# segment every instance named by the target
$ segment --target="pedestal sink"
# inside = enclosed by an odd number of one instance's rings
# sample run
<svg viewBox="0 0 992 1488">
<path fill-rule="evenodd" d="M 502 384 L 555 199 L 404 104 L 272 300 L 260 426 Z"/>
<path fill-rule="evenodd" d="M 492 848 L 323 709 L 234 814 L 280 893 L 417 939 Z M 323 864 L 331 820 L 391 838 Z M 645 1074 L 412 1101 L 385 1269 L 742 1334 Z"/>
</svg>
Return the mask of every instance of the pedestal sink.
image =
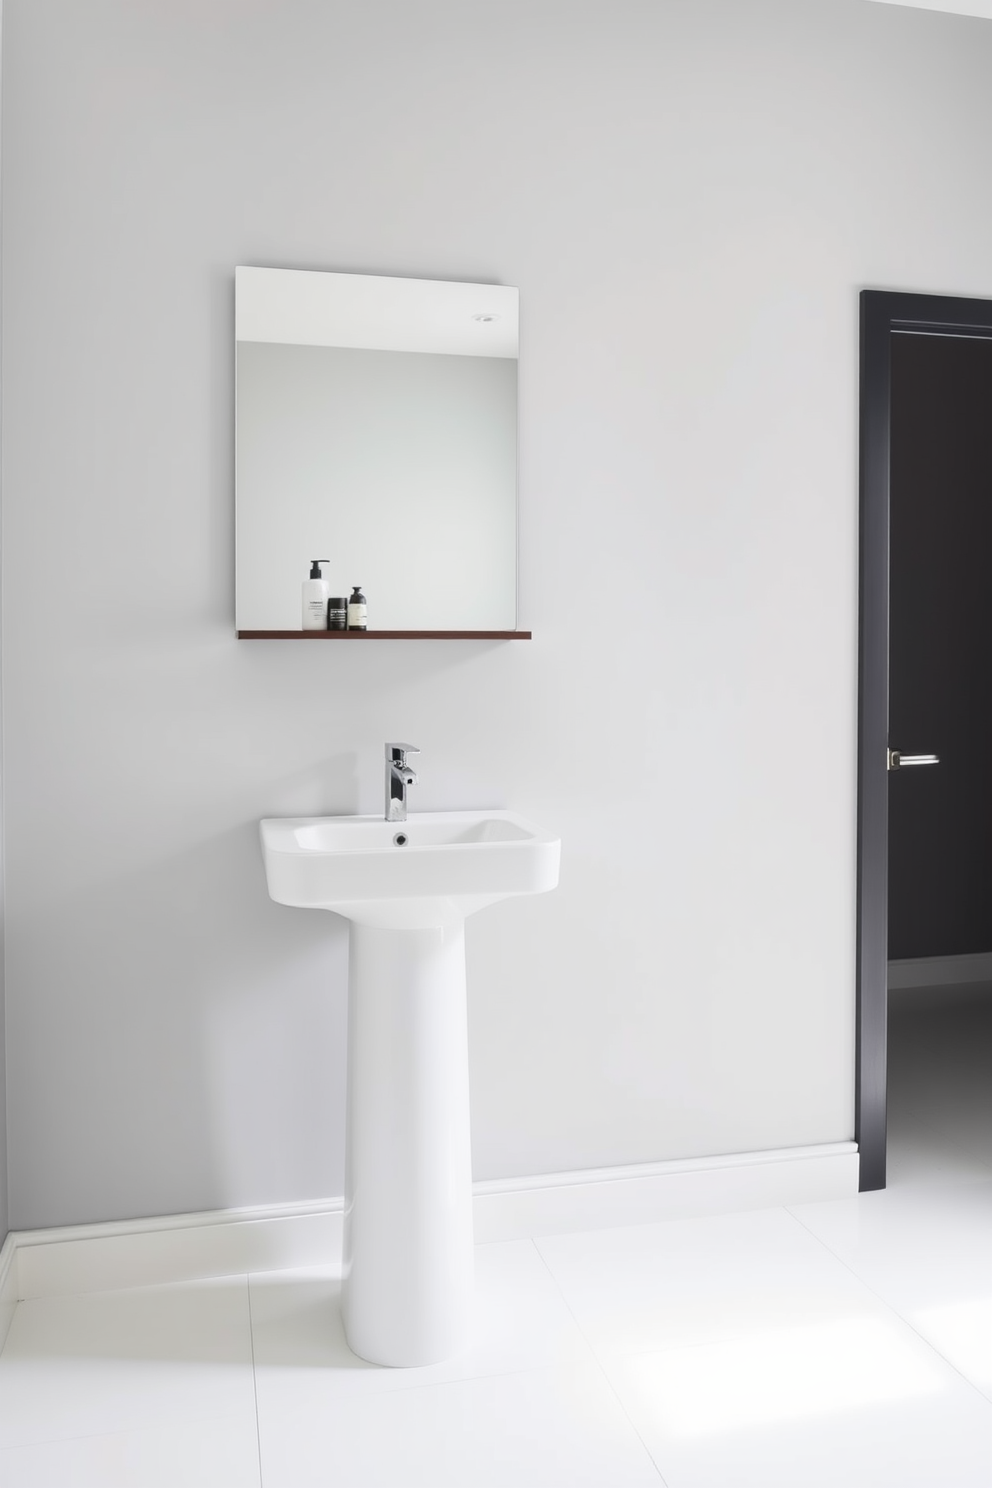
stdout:
<svg viewBox="0 0 992 1488">
<path fill-rule="evenodd" d="M 464 944 L 464 919 L 504 897 L 544 892 L 557 886 L 561 842 L 506 811 L 415 813 L 401 823 L 367 816 L 263 820 L 261 837 L 269 894 L 277 903 L 335 911 L 350 921 L 348 1092 L 343 1288 L 343 1317 L 349 1345 L 359 1356 L 381 1365 L 408 1366 L 434 1363 L 460 1351 L 470 1336 L 473 1282 L 473 1251 Z"/>
</svg>

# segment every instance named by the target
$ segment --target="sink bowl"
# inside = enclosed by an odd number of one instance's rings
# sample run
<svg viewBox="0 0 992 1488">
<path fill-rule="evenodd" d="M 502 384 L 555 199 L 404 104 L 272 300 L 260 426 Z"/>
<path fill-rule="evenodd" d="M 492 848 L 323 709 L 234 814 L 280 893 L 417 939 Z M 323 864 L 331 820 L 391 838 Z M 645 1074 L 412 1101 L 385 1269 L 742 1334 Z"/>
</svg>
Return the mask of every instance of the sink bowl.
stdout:
<svg viewBox="0 0 992 1488">
<path fill-rule="evenodd" d="M 390 822 L 371 816 L 268 819 L 260 823 L 262 848 L 270 898 L 287 906 L 328 909 L 359 923 L 399 929 L 449 925 L 504 897 L 553 890 L 558 880 L 560 841 L 508 811 L 412 813 L 406 822 Z"/>
</svg>

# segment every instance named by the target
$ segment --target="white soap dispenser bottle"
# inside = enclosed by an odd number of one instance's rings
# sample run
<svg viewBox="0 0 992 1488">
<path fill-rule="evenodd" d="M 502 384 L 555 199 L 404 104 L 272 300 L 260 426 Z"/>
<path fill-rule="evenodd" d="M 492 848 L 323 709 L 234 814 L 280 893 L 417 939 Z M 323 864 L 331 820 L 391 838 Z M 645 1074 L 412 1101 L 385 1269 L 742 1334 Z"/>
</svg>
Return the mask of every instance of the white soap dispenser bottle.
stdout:
<svg viewBox="0 0 992 1488">
<path fill-rule="evenodd" d="M 309 578 L 302 583 L 302 629 L 307 630 L 327 630 L 327 602 L 329 595 L 328 583 L 321 577 L 321 566 L 331 560 L 312 560 Z"/>
</svg>

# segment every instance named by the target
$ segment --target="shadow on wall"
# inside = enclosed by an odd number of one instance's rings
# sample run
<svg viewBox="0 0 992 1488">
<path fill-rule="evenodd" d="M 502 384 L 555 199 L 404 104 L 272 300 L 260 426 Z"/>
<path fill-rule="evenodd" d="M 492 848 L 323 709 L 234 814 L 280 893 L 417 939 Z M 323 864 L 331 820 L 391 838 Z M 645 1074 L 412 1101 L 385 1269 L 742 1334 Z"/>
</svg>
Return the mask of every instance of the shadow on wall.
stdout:
<svg viewBox="0 0 992 1488">
<path fill-rule="evenodd" d="M 32 1001 L 32 1017 L 19 1046 L 15 1077 L 24 1110 L 49 1110 L 48 1123 L 20 1133 L 13 1189 L 18 1229 L 325 1197 L 343 1192 L 343 1140 L 346 1039 L 347 925 L 337 917 L 277 906 L 267 896 L 255 819 L 156 864 L 140 866 L 114 882 L 99 881 L 18 930 L 17 984 Z"/>
</svg>

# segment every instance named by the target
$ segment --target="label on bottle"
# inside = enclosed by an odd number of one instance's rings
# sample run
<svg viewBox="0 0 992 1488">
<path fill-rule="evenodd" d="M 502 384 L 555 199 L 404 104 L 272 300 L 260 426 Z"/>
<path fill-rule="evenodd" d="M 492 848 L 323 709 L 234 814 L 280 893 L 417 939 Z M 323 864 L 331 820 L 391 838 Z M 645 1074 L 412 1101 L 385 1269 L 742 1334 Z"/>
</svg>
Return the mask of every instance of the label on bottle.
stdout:
<svg viewBox="0 0 992 1488">
<path fill-rule="evenodd" d="M 306 612 L 310 623 L 313 628 L 321 628 L 325 623 L 325 616 L 324 603 L 322 598 L 308 600 L 306 603 Z"/>
<path fill-rule="evenodd" d="M 347 609 L 348 623 L 348 629 L 367 629 L 367 604 L 349 604 Z"/>
</svg>

